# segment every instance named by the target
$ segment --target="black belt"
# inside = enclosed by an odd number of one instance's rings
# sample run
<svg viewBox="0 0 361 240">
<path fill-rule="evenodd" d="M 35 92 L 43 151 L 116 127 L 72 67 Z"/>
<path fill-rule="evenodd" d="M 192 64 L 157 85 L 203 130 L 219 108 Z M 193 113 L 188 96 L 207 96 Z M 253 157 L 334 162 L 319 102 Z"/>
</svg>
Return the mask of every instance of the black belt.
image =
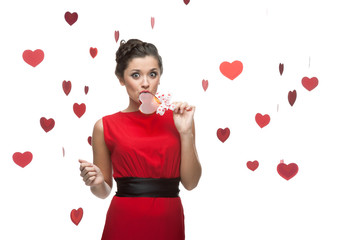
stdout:
<svg viewBox="0 0 361 240">
<path fill-rule="evenodd" d="M 122 197 L 162 197 L 171 198 L 178 197 L 179 191 L 179 186 L 180 178 L 149 178 L 127 177 L 120 178 L 114 178 L 117 183 L 117 191 L 115 196 Z"/>
</svg>

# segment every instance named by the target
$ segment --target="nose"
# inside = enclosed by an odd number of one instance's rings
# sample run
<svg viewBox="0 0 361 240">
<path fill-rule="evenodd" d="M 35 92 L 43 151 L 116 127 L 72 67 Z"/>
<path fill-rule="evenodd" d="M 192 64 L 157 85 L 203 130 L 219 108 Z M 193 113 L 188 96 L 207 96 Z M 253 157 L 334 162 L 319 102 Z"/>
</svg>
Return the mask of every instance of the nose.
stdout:
<svg viewBox="0 0 361 240">
<path fill-rule="evenodd" d="M 149 85 L 149 81 L 147 77 L 148 76 L 144 76 L 141 83 L 142 88 L 146 88 L 144 89 L 148 88 L 150 84 Z"/>
</svg>

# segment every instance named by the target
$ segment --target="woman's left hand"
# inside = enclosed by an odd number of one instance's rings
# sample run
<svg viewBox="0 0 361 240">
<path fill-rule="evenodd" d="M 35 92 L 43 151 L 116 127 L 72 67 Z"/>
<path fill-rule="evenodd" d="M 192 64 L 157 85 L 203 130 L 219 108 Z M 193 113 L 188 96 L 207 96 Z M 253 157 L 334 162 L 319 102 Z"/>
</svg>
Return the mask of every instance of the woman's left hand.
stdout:
<svg viewBox="0 0 361 240">
<path fill-rule="evenodd" d="M 177 129 L 180 134 L 187 133 L 192 133 L 192 126 L 195 109 L 195 106 L 192 106 L 185 102 L 173 102 L 173 103 L 175 107 L 173 111 L 173 116 L 175 125 Z"/>
</svg>

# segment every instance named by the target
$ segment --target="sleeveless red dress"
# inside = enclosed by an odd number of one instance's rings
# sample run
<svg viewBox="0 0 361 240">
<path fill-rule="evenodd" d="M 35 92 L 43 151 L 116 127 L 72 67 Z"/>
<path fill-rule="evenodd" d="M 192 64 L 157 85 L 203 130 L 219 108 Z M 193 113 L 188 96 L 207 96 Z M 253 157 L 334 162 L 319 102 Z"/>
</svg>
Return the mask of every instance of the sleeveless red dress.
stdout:
<svg viewBox="0 0 361 240">
<path fill-rule="evenodd" d="M 105 142 L 110 152 L 113 170 L 113 177 L 172 178 L 176 178 L 180 176 L 180 165 L 181 153 L 180 136 L 174 124 L 173 116 L 173 112 L 169 110 L 162 116 L 156 114 L 144 115 L 140 111 L 132 112 L 119 112 L 102 118 L 103 124 Z M 112 200 L 107 213 L 102 238 L 104 240 L 184 240 L 185 238 L 183 206 L 179 197 L 173 198 L 147 197 L 123 197 L 113 196 Z"/>
</svg>

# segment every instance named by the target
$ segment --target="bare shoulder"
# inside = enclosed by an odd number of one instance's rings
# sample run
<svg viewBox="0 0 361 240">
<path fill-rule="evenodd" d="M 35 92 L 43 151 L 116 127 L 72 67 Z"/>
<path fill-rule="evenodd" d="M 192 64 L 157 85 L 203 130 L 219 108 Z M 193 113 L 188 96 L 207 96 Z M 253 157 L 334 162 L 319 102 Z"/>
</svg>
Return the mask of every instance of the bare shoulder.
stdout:
<svg viewBox="0 0 361 240">
<path fill-rule="evenodd" d="M 94 130 L 103 132 L 103 123 L 102 118 L 98 120 L 97 120 L 95 124 L 94 125 Z"/>
</svg>

